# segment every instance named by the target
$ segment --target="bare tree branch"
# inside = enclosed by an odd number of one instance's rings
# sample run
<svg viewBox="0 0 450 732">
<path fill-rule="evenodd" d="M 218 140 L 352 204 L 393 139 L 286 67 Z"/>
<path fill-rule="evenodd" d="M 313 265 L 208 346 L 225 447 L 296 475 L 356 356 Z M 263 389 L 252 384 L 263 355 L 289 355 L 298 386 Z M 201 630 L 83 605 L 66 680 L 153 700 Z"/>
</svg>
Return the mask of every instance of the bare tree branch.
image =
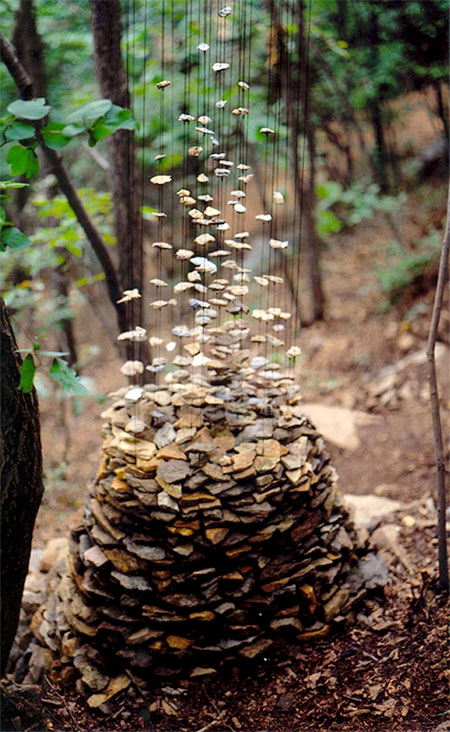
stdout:
<svg viewBox="0 0 450 732">
<path fill-rule="evenodd" d="M 438 509 L 438 537 L 439 559 L 439 586 L 442 591 L 448 594 L 449 588 L 448 552 L 446 538 L 446 471 L 441 422 L 435 360 L 435 348 L 445 285 L 448 278 L 448 268 L 450 244 L 450 189 L 449 191 L 447 209 L 447 219 L 440 260 L 438 279 L 427 346 L 428 375 L 435 448 L 437 495 Z"/>
<path fill-rule="evenodd" d="M 39 123 L 35 123 L 37 140 L 53 173 L 57 179 L 60 188 L 66 197 L 95 253 L 104 272 L 109 298 L 115 309 L 120 330 L 125 330 L 127 326 L 124 310 L 117 305 L 117 300 L 121 297 L 122 289 L 113 261 L 103 240 L 90 218 L 83 204 L 71 182 L 60 155 L 46 145 L 41 133 Z M 28 75 L 18 59 L 14 48 L 0 32 L 0 57 L 14 80 L 22 98 L 26 100 L 33 98 L 33 85 Z"/>
</svg>

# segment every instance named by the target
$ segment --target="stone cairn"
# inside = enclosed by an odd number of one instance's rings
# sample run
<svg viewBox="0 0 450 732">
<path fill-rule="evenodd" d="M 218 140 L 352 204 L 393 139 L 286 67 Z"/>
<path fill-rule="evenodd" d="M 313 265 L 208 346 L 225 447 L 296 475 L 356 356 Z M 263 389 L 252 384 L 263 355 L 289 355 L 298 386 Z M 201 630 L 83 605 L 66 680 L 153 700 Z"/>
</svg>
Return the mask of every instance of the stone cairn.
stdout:
<svg viewBox="0 0 450 732">
<path fill-rule="evenodd" d="M 336 474 L 327 457 L 322 437 L 303 414 L 297 386 L 281 378 L 262 390 L 256 373 L 251 380 L 228 372 L 225 360 L 219 384 L 211 385 L 201 374 L 189 384 L 174 383 L 167 387 L 123 388 L 114 394 L 116 401 L 104 413 L 104 440 L 100 467 L 88 495 L 82 525 L 72 532 L 70 550 L 50 583 L 51 591 L 30 624 L 41 644 L 58 653 L 63 663 L 78 666 L 92 693 L 107 685 L 112 668 L 123 674 L 117 678 L 130 682 L 124 671 L 145 677 L 149 674 L 171 675 L 180 672 L 194 677 L 213 673 L 226 661 L 262 658 L 285 637 L 293 642 L 325 637 L 333 625 L 344 622 L 366 591 L 359 567 L 366 555 L 347 512 L 336 493 Z M 92 694 L 91 707 L 106 696 Z"/>
</svg>

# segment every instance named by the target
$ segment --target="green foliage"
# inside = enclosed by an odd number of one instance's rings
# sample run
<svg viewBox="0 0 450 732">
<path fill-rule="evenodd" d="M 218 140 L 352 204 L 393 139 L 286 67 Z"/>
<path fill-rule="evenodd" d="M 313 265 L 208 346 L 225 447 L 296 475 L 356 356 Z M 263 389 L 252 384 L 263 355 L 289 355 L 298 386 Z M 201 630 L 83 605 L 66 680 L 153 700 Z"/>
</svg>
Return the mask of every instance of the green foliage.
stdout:
<svg viewBox="0 0 450 732">
<path fill-rule="evenodd" d="M 441 246 L 441 234 L 434 229 L 425 237 L 419 241 L 417 250 L 410 252 L 399 251 L 398 247 L 394 247 L 386 266 L 376 268 L 376 272 L 388 305 L 391 305 L 410 288 L 417 280 L 425 275 L 438 260 Z"/>
<path fill-rule="evenodd" d="M 87 390 L 75 372 L 62 357 L 68 354 L 62 352 L 42 350 L 40 341 L 34 341 L 31 348 L 18 349 L 17 353 L 26 354 L 21 367 L 21 375 L 19 387 L 24 393 L 30 393 L 34 384 L 34 379 L 37 371 L 37 367 L 43 365 L 42 360 L 52 359 L 52 363 L 47 370 L 49 375 L 57 385 L 61 387 L 66 394 L 73 396 L 87 396 Z"/>
<path fill-rule="evenodd" d="M 47 116 L 51 108 L 50 105 L 45 104 L 45 98 L 37 98 L 37 99 L 26 101 L 20 99 L 13 102 L 7 107 L 7 111 L 13 116 L 20 119 L 35 120 L 40 120 Z"/>
<path fill-rule="evenodd" d="M 19 384 L 19 388 L 25 393 L 30 393 L 33 387 L 33 383 L 36 370 L 36 365 L 35 365 L 33 357 L 30 352 L 23 361 L 21 368 L 21 375 Z"/>
<path fill-rule="evenodd" d="M 87 135 L 89 145 L 93 147 L 101 140 L 122 129 L 133 130 L 137 126 L 131 110 L 115 105 L 109 100 L 102 99 L 83 104 L 69 114 L 56 111 L 59 121 L 51 120 L 45 126 L 39 127 L 40 121 L 47 117 L 53 108 L 46 103 L 44 97 L 29 101 L 17 100 L 8 105 L 7 110 L 10 116 L 0 121 L 0 130 L 5 144 L 17 142 L 7 150 L 6 161 L 9 165 L 11 174 L 16 176 L 25 175 L 28 179 L 39 173 L 39 160 L 35 151 L 41 140 L 52 149 L 60 150 L 69 145 L 73 138 L 79 135 Z M 36 126 L 24 123 L 23 119 L 35 122 Z"/>
<path fill-rule="evenodd" d="M 406 200 L 406 196 L 402 193 L 397 196 L 382 195 L 379 185 L 365 181 L 357 181 L 345 189 L 338 181 L 323 181 L 315 188 L 318 200 L 316 213 L 318 233 L 322 236 L 337 233 L 345 227 L 350 228 L 366 220 L 373 218 L 377 213 L 394 214 Z"/>
</svg>

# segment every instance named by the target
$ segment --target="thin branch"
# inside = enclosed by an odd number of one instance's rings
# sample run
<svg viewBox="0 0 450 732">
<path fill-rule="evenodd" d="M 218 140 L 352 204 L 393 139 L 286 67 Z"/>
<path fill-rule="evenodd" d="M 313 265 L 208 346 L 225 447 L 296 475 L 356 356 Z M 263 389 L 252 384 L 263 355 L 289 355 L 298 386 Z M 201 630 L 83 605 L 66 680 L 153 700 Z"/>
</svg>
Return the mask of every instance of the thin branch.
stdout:
<svg viewBox="0 0 450 732">
<path fill-rule="evenodd" d="M 91 220 L 83 204 L 71 182 L 60 155 L 54 150 L 47 146 L 40 131 L 40 123 L 35 123 L 36 135 L 39 145 L 57 180 L 60 188 L 66 197 L 95 253 L 105 274 L 106 285 L 111 302 L 115 308 L 120 329 L 124 330 L 126 326 L 123 313 L 116 303 L 121 296 L 122 290 L 116 270 L 105 243 Z M 20 63 L 14 48 L 0 32 L 0 58 L 5 64 L 15 83 L 23 99 L 33 99 L 33 85 L 27 73 Z"/>
<path fill-rule="evenodd" d="M 441 253 L 438 278 L 427 346 L 428 376 L 430 392 L 430 399 L 433 427 L 435 447 L 436 475 L 438 511 L 438 526 L 439 572 L 439 586 L 442 591 L 448 594 L 449 590 L 449 578 L 448 555 L 446 536 L 446 471 L 441 422 L 435 359 L 435 348 L 445 285 L 448 278 L 448 268 L 450 244 L 450 188 L 449 191 L 447 209 L 447 219 Z"/>
</svg>

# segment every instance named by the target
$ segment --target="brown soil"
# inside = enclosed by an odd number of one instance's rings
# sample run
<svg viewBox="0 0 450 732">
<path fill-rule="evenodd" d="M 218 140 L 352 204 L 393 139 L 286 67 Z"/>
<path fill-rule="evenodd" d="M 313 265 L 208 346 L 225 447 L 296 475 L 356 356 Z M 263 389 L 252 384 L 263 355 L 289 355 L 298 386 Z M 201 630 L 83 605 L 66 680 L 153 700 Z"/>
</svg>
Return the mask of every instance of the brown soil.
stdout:
<svg viewBox="0 0 450 732">
<path fill-rule="evenodd" d="M 222 730 L 250 732 L 395 731 L 425 732 L 449 720 L 446 688 L 450 673 L 444 660 L 447 608 L 435 591 L 437 556 L 434 517 L 424 512 L 423 501 L 435 496 L 434 452 L 425 365 L 408 368 L 388 405 L 370 394 L 370 388 L 382 368 L 425 347 L 434 293 L 430 280 L 386 310 L 373 266 L 386 260 L 386 243 L 393 238 L 387 222 L 380 218 L 342 235 L 324 254 L 325 283 L 328 302 L 327 320 L 305 330 L 300 341 L 305 355 L 299 368 L 305 401 L 369 410 L 381 418 L 360 430 L 361 446 L 352 450 L 329 446 L 343 493 L 384 495 L 410 505 L 395 519 L 401 528 L 400 540 L 412 564 L 409 573 L 397 558 L 390 562 L 392 582 L 385 599 L 373 600 L 363 609 L 354 624 L 328 640 L 283 652 L 250 671 L 236 668 L 210 682 L 181 682 L 177 688 L 155 689 L 150 699 L 128 693 L 113 700 L 103 717 L 89 713 L 71 685 L 65 686 L 56 668 L 42 693 L 47 716 L 45 726 L 29 726 L 25 729 L 76 730 L 106 732 L 144 730 L 159 732 Z M 101 406 L 91 398 L 77 417 L 70 414 L 68 402 L 62 411 L 53 401 L 41 399 L 44 454 L 47 468 L 46 490 L 35 533 L 35 547 L 42 547 L 49 538 L 67 534 L 68 526 L 80 519 L 86 485 L 96 469 L 101 438 Z M 437 225 L 443 218 L 445 191 L 430 188 L 411 195 L 400 220 L 403 237 L 411 249 L 431 223 Z M 86 313 L 81 341 L 102 344 L 102 356 L 92 359 L 85 369 L 101 394 L 123 384 L 115 351 L 100 330 L 96 320 Z M 438 362 L 442 416 L 447 435 L 450 416 L 448 359 Z M 449 343 L 448 293 L 439 338 Z"/>
</svg>

